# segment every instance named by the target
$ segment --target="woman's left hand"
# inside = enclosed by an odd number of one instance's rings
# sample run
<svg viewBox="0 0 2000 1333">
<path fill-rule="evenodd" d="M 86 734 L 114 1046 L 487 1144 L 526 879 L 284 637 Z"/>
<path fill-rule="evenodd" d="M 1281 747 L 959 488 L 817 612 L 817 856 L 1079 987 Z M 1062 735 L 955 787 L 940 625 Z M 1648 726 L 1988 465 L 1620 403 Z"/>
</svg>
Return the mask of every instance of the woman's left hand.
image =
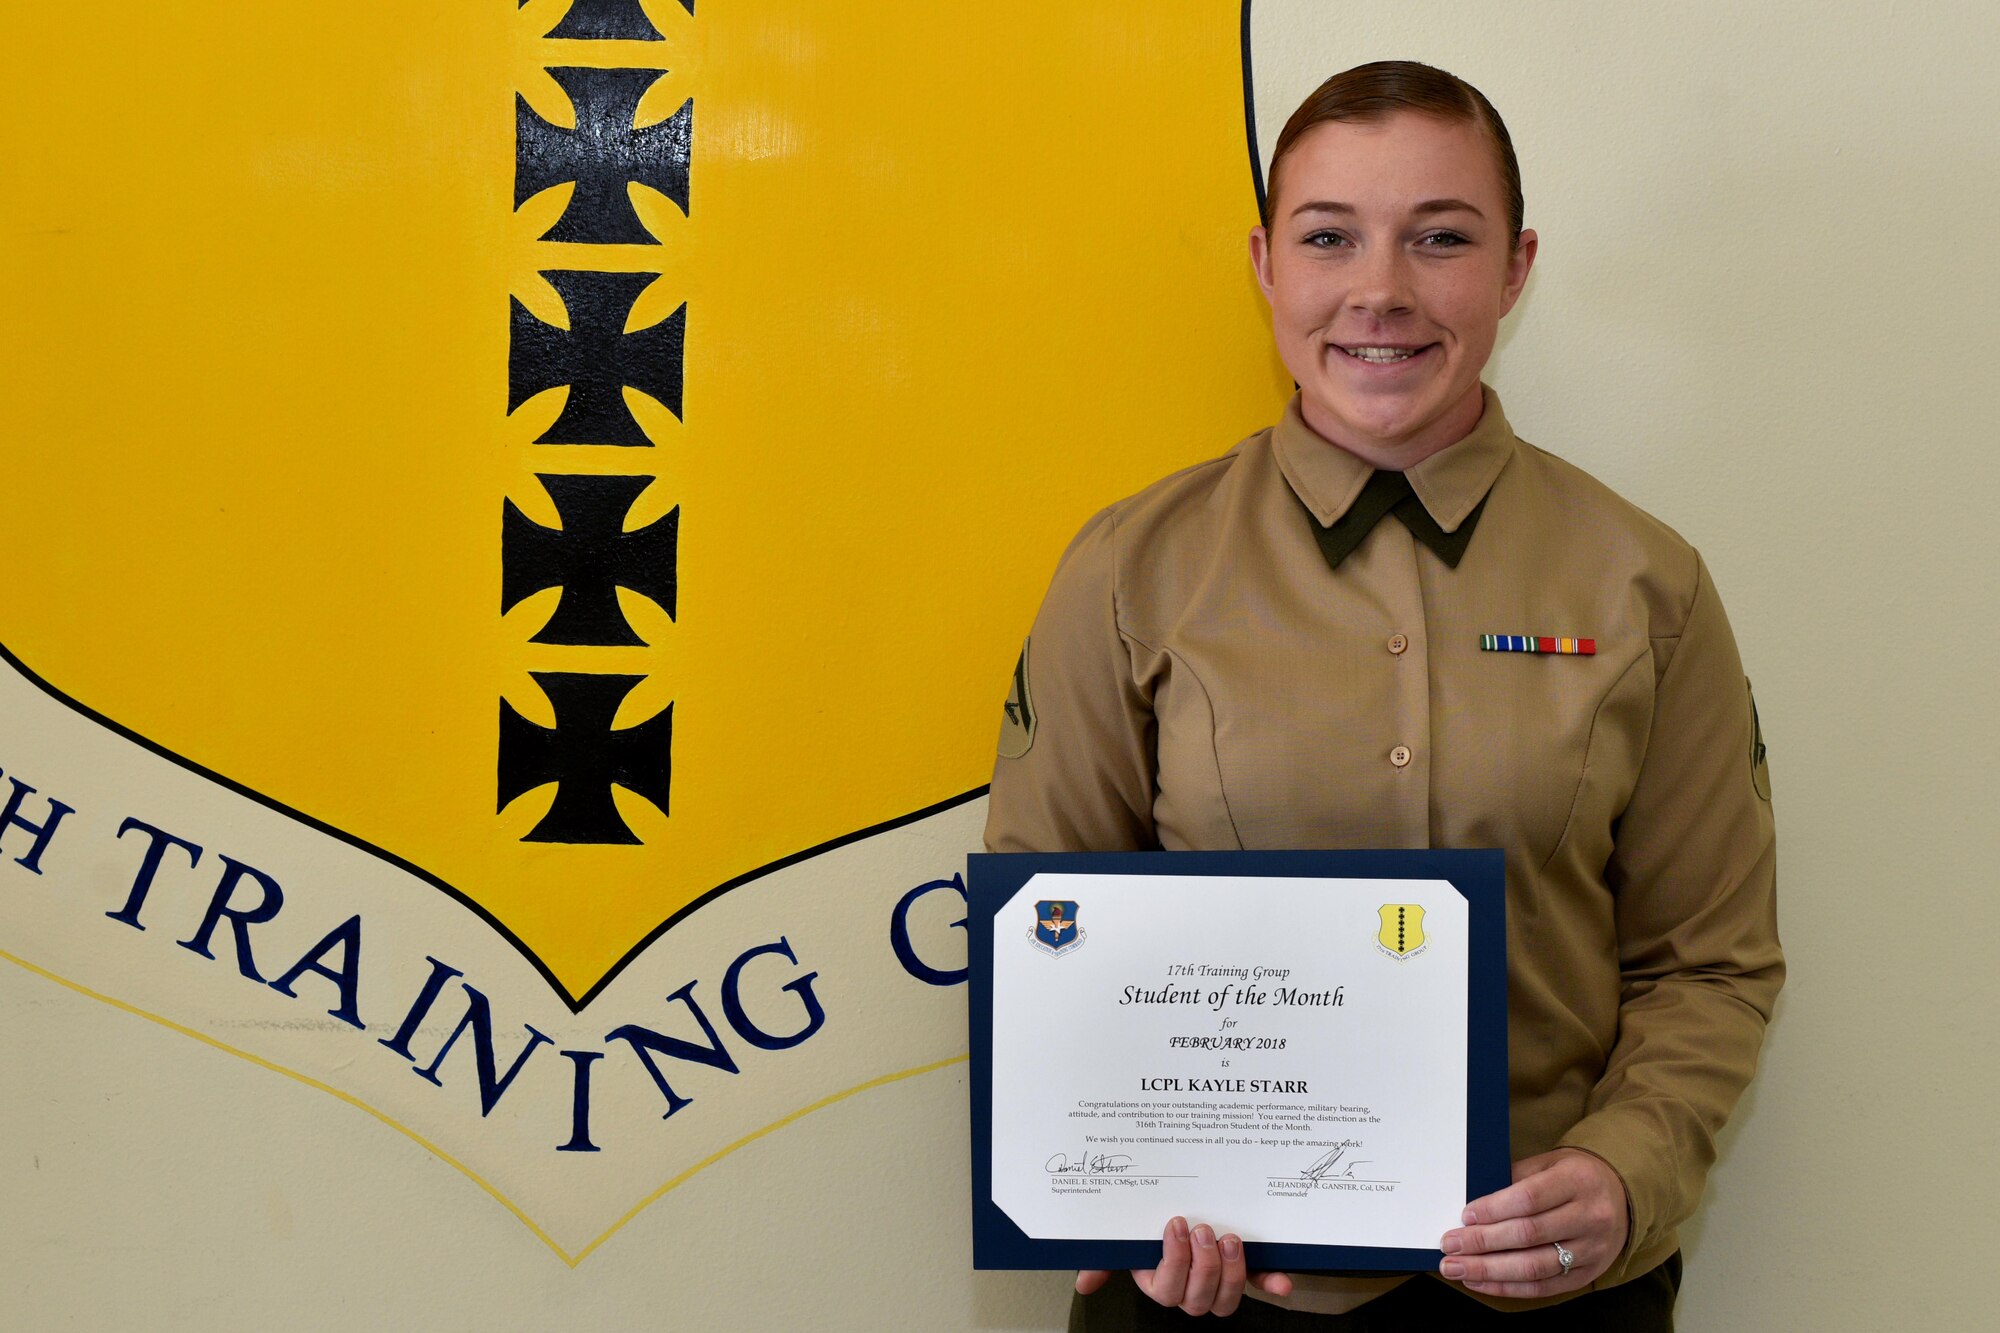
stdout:
<svg viewBox="0 0 2000 1333">
<path fill-rule="evenodd" d="M 1441 1274 L 1483 1294 L 1511 1297 L 1544 1297 L 1585 1289 L 1623 1252 L 1628 1231 L 1627 1200 L 1623 1182 L 1607 1163 L 1585 1151 L 1565 1148 L 1514 1163 L 1512 1186 L 1469 1203 L 1464 1214 L 1465 1226 L 1443 1235 Z M 1574 1257 L 1567 1275 L 1562 1272 L 1557 1242 Z"/>
</svg>

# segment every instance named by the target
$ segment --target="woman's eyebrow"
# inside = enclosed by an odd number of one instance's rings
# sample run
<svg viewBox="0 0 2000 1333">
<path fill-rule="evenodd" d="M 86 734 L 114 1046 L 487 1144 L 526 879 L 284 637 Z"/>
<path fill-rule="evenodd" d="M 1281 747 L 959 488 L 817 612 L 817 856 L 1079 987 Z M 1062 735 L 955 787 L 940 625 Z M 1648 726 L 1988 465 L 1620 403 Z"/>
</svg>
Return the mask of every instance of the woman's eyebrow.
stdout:
<svg viewBox="0 0 2000 1333">
<path fill-rule="evenodd" d="M 1426 201 L 1415 206 L 1412 211 L 1414 215 L 1426 215 L 1449 212 L 1468 212 L 1482 218 L 1486 215 L 1481 210 L 1467 201 L 1451 198 Z"/>
<path fill-rule="evenodd" d="M 1418 217 L 1441 213 L 1464 211 L 1484 219 L 1483 211 L 1469 202 L 1453 198 L 1444 198 L 1424 201 L 1413 206 L 1410 212 Z M 1358 212 L 1352 204 L 1336 201 L 1317 200 L 1304 202 L 1292 210 L 1293 216 L 1311 212 L 1352 215 Z"/>
</svg>

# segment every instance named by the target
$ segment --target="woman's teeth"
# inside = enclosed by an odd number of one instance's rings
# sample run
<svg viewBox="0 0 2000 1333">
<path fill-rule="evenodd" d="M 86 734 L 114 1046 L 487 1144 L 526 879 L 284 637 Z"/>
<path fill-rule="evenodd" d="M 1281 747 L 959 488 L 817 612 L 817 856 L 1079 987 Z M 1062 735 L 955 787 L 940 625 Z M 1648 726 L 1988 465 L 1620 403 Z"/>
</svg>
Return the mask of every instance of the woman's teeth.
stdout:
<svg viewBox="0 0 2000 1333">
<path fill-rule="evenodd" d="M 1383 364 L 1405 360 L 1417 354 L 1421 349 L 1414 350 L 1377 347 L 1342 347 L 1341 350 L 1353 357 L 1370 363 Z"/>
</svg>

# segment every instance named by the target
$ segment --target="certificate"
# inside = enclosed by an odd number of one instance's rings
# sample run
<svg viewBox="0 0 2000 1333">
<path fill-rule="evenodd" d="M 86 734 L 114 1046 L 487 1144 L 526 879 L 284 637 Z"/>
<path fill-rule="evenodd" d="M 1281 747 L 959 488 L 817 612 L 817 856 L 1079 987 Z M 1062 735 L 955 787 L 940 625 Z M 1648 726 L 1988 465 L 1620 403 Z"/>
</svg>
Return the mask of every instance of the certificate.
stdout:
<svg viewBox="0 0 2000 1333">
<path fill-rule="evenodd" d="M 975 1268 L 1150 1267 L 1158 1261 L 1162 1226 L 1177 1213 L 1243 1237 L 1251 1268 L 1408 1272 L 1437 1267 L 1439 1237 L 1460 1223 L 1465 1202 L 1509 1183 L 1503 861 L 1499 851 L 1395 851 L 973 855 L 968 896 Z"/>
</svg>

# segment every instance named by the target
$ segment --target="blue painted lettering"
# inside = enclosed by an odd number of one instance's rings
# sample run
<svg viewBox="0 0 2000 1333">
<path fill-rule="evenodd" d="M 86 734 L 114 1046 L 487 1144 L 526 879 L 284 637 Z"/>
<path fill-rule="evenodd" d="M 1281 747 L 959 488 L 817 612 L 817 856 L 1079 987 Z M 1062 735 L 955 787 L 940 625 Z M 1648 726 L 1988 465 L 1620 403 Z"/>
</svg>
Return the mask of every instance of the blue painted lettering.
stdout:
<svg viewBox="0 0 2000 1333">
<path fill-rule="evenodd" d="M 968 968 L 943 969 L 930 966 L 917 956 L 909 930 L 909 915 L 916 902 L 931 892 L 948 889 L 955 890 L 963 901 L 967 895 L 961 874 L 955 874 L 949 879 L 934 880 L 916 887 L 904 894 L 892 911 L 890 927 L 890 941 L 896 958 L 908 973 L 924 983 L 939 987 L 963 984 L 968 976 Z M 967 925 L 966 919 L 962 917 L 951 926 L 962 929 Z"/>
<path fill-rule="evenodd" d="M 136 829 L 147 835 L 148 843 L 141 865 L 122 908 L 104 915 L 140 930 L 145 930 L 139 919 L 139 913 L 149 894 L 168 846 L 176 847 L 188 854 L 190 868 L 197 866 L 204 851 L 201 847 L 134 818 L 127 818 L 121 825 L 117 835 L 121 840 L 126 833 Z"/>
<path fill-rule="evenodd" d="M 17 862 L 36 875 L 41 875 L 40 859 L 47 849 L 64 817 L 74 812 L 74 808 L 52 798 L 44 798 L 51 811 L 42 824 L 32 823 L 20 813 L 25 797 L 37 790 L 14 777 L 8 777 L 13 790 L 0 812 L 0 844 L 4 842 L 11 828 L 18 827 L 33 836 L 34 840 L 25 855 L 17 857 Z"/>
<path fill-rule="evenodd" d="M 422 1078 L 438 1086 L 443 1086 L 436 1073 L 461 1034 L 470 1029 L 473 1035 L 482 1117 L 489 1115 L 537 1047 L 552 1040 L 529 1025 L 523 1025 L 530 1039 L 503 1076 L 498 1074 L 490 1003 L 482 993 L 470 986 L 460 983 L 469 1001 L 466 1013 L 451 1033 L 428 1068 L 415 1071 Z"/>
<path fill-rule="evenodd" d="M 426 954 L 426 961 L 432 965 L 432 971 L 397 1031 L 391 1038 L 382 1039 L 380 1043 L 405 1059 L 415 1062 L 409 1046 L 422 1022 L 426 1018 L 448 980 L 463 975 L 459 970 Z"/>
<path fill-rule="evenodd" d="M 743 969 L 753 958 L 776 953 L 795 965 L 799 961 L 785 938 L 781 937 L 777 942 L 752 948 L 738 957 L 727 970 L 722 985 L 722 998 L 725 1015 L 732 1028 L 747 1041 L 761 1049 L 774 1051 L 791 1048 L 810 1038 L 825 1024 L 825 1012 L 810 986 L 819 974 L 811 971 L 780 988 L 798 994 L 806 1013 L 806 1024 L 794 1033 L 783 1035 L 769 1033 L 752 1023 L 741 1003 L 740 984 Z"/>
<path fill-rule="evenodd" d="M 266 979 L 257 971 L 251 952 L 248 929 L 250 925 L 269 921 L 277 914 L 283 904 L 283 892 L 273 877 L 221 853 L 225 868 L 199 927 L 191 938 L 180 942 L 182 946 L 208 958 L 214 957 L 209 947 L 216 926 L 225 918 L 229 920 L 234 938 L 239 969 L 245 978 L 262 983 Z M 262 899 L 253 907 L 233 908 L 228 905 L 236 886 L 245 878 L 253 879 L 262 889 Z"/>
<path fill-rule="evenodd" d="M 361 939 L 361 918 L 356 914 L 337 927 L 315 946 L 286 974 L 271 984 L 273 989 L 296 998 L 293 984 L 308 973 L 316 973 L 333 981 L 339 989 L 339 1004 L 327 1013 L 357 1028 L 366 1029 L 357 1010 Z M 341 965 L 337 971 L 321 960 L 337 946 L 341 948 Z"/>
<path fill-rule="evenodd" d="M 670 1118 L 693 1100 L 677 1094 L 654 1058 L 655 1054 L 682 1061 L 692 1061 L 723 1070 L 732 1075 L 739 1073 L 738 1067 L 721 1042 L 712 1024 L 691 994 L 697 982 L 691 981 L 668 997 L 669 1002 L 680 1001 L 692 1013 L 708 1040 L 707 1047 L 634 1024 L 623 1025 L 607 1034 L 606 1041 L 628 1041 L 669 1104 L 661 1119 Z"/>
<path fill-rule="evenodd" d="M 574 1063 L 574 1084 L 571 1139 L 556 1149 L 563 1152 L 596 1152 L 600 1150 L 590 1137 L 589 1128 L 590 1114 L 591 1064 L 603 1057 L 601 1052 L 562 1050 L 560 1054 Z"/>
</svg>

